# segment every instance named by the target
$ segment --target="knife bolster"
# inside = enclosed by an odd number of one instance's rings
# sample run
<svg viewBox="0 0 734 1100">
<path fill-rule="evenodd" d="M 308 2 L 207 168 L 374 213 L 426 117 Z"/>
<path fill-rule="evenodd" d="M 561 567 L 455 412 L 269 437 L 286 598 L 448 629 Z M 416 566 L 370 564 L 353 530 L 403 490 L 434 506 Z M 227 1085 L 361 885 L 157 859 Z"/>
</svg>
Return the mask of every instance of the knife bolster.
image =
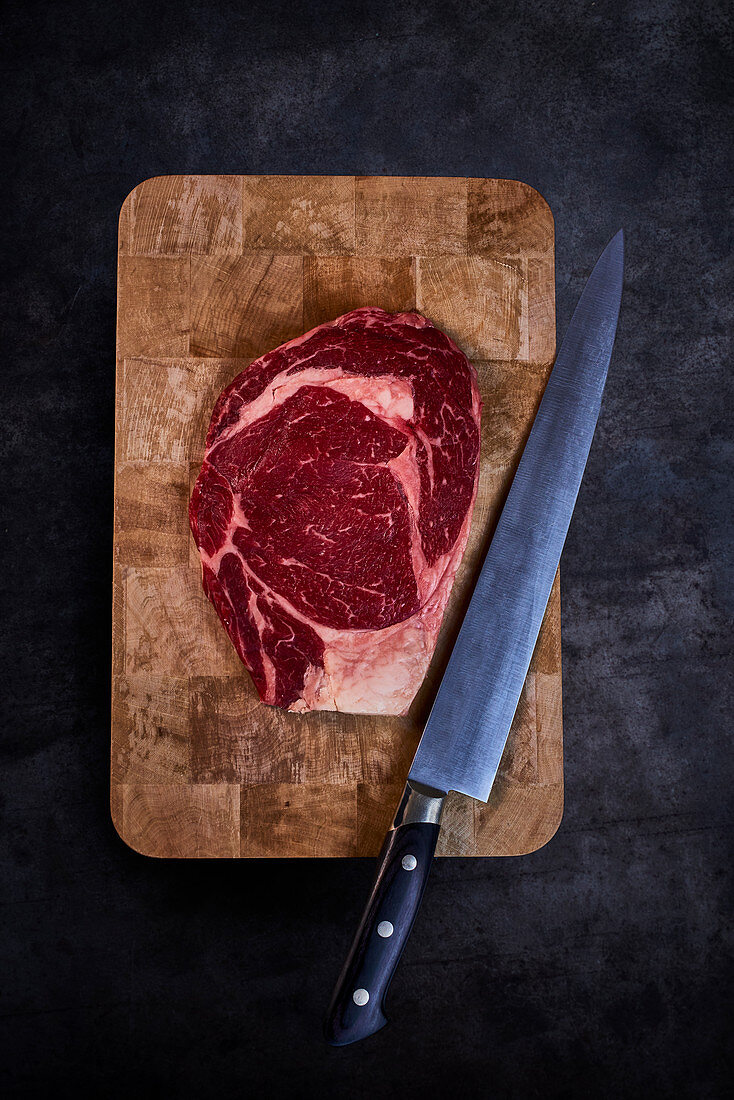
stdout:
<svg viewBox="0 0 734 1100">
<path fill-rule="evenodd" d="M 439 824 L 443 810 L 446 794 L 436 789 L 409 779 L 406 784 L 403 794 L 394 818 L 392 828 L 397 828 L 403 825 L 414 823 L 424 823 Z"/>
</svg>

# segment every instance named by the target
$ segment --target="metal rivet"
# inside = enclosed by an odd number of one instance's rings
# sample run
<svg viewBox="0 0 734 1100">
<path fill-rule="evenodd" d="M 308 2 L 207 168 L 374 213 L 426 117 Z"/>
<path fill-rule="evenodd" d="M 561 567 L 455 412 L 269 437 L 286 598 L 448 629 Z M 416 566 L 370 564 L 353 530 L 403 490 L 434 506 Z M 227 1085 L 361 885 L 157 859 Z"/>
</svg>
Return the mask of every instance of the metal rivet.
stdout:
<svg viewBox="0 0 734 1100">
<path fill-rule="evenodd" d="M 392 923 L 388 921 L 383 921 L 378 924 L 377 929 L 378 935 L 383 938 L 389 938 L 394 933 L 394 927 Z"/>
<path fill-rule="evenodd" d="M 369 992 L 363 988 L 359 988 L 354 991 L 352 999 L 357 1006 L 365 1006 L 369 1000 Z"/>
<path fill-rule="evenodd" d="M 401 862 L 402 866 L 406 870 L 411 871 L 416 868 L 417 864 L 416 856 L 409 854 L 403 857 Z"/>
</svg>

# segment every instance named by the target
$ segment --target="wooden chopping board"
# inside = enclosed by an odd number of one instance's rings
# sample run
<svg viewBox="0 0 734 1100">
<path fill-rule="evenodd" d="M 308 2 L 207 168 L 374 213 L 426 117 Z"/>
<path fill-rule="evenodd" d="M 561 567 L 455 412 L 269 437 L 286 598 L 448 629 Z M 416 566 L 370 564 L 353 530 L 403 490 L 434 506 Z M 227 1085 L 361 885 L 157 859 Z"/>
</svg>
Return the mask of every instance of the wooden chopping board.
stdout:
<svg viewBox="0 0 734 1100">
<path fill-rule="evenodd" d="M 133 190 L 122 207 L 119 226 L 111 778 L 111 810 L 119 836 L 140 853 L 162 857 L 240 857 L 367 856 L 376 854 L 390 821 L 489 537 L 515 470 L 555 354 L 554 233 L 551 211 L 538 193 L 520 182 L 484 179 L 384 177 L 174 176 L 148 179 Z M 201 462 L 205 433 L 216 396 L 252 359 L 325 320 L 362 305 L 422 312 L 451 335 L 477 367 L 483 400 L 481 478 L 469 545 L 459 572 L 429 675 L 407 718 L 391 718 L 323 713 L 295 715 L 262 705 L 201 587 L 199 558 L 188 530 L 187 501 Z M 489 805 L 451 794 L 438 847 L 440 855 L 518 855 L 540 848 L 557 830 L 563 808 L 560 599 L 558 577 Z"/>
</svg>

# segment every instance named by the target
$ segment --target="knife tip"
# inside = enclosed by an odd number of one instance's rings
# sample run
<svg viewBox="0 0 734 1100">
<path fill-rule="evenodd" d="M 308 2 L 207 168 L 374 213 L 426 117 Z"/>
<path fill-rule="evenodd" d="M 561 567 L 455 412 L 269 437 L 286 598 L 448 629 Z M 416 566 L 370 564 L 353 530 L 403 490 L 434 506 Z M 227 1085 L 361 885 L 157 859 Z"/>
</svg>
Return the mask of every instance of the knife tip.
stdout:
<svg viewBox="0 0 734 1100">
<path fill-rule="evenodd" d="M 624 261 L 624 232 L 621 227 L 608 243 L 602 255 L 606 258 L 607 262 L 612 261 L 621 265 Z"/>
</svg>

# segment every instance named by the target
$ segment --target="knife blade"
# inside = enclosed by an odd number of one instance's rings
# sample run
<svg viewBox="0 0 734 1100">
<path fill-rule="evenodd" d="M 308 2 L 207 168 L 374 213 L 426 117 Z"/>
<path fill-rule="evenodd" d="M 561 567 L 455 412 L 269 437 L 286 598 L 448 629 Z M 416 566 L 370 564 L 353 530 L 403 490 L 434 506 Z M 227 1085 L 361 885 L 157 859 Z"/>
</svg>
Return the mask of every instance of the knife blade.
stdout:
<svg viewBox="0 0 734 1100">
<path fill-rule="evenodd" d="M 364 914 L 332 998 L 325 1024 L 325 1036 L 332 1045 L 345 1045 L 372 1034 L 387 1023 L 382 1004 L 422 899 L 438 835 L 446 793 L 454 790 L 487 802 L 497 772 L 553 584 L 595 430 L 617 326 L 623 278 L 623 234 L 621 229 L 606 247 L 590 275 L 559 352 L 417 750 L 398 809 L 378 859 L 378 869 Z"/>
</svg>

